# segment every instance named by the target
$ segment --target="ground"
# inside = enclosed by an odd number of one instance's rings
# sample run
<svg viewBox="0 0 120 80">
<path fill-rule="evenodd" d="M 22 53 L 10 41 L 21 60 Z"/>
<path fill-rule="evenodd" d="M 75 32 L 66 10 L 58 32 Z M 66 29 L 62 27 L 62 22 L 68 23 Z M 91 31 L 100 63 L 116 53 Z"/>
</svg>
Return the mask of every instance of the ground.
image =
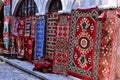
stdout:
<svg viewBox="0 0 120 80">
<path fill-rule="evenodd" d="M 11 66 L 12 65 L 9 65 L 4 62 L 1 62 L 0 60 L 0 80 L 41 80 L 29 74 L 17 69 L 16 68 Z"/>
</svg>

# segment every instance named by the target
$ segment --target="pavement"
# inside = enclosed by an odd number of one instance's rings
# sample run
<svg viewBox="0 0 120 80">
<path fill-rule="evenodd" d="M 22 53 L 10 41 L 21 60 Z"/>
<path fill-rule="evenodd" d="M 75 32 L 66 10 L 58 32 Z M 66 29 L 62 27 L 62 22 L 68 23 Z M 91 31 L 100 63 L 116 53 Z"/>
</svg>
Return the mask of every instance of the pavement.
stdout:
<svg viewBox="0 0 120 80">
<path fill-rule="evenodd" d="M 19 69 L 34 76 L 40 79 L 41 80 L 81 80 L 81 79 L 71 76 L 70 75 L 66 76 L 58 74 L 47 73 L 43 73 L 38 71 L 33 71 L 34 66 L 33 65 L 32 63 L 25 61 L 21 61 L 17 59 L 9 59 L 3 56 L 0 56 L 0 60 L 1 60 Z"/>
</svg>

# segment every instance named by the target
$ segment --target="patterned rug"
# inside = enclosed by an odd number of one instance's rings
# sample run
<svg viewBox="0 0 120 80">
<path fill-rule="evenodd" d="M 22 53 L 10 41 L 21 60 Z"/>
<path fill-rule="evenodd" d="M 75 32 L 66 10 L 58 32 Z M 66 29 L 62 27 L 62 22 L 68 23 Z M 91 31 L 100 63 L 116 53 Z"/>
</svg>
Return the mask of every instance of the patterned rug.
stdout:
<svg viewBox="0 0 120 80">
<path fill-rule="evenodd" d="M 30 36 L 31 30 L 31 17 L 29 16 L 30 17 L 25 17 L 25 37 L 26 37 Z"/>
<path fill-rule="evenodd" d="M 35 38 L 35 32 L 36 20 L 36 16 L 32 16 L 31 25 L 31 37 L 34 38 Z"/>
<path fill-rule="evenodd" d="M 70 26 L 70 15 L 66 14 L 60 14 L 62 15 L 58 15 L 58 18 L 56 30 L 56 38 L 55 49 L 55 53 L 53 57 L 54 57 L 53 72 L 56 73 L 65 74 L 66 76 L 67 72 L 67 68 L 68 64 L 67 65 L 68 61 L 67 63 L 68 53 L 69 39 L 69 34 L 70 30 L 69 32 Z"/>
<path fill-rule="evenodd" d="M 17 48 L 18 56 L 22 58 L 23 58 L 25 53 L 24 48 L 24 38 L 23 37 L 19 37 L 19 35 L 16 39 L 16 41 L 17 47 L 16 45 Z"/>
<path fill-rule="evenodd" d="M 8 50 L 9 46 L 9 27 L 10 13 L 10 0 L 5 0 L 4 3 L 4 23 L 3 36 L 4 45 L 4 49 Z"/>
<path fill-rule="evenodd" d="M 33 58 L 33 44 L 34 38 L 28 37 L 26 38 L 25 39 L 25 59 L 30 62 L 32 62 Z"/>
<path fill-rule="evenodd" d="M 57 12 L 51 12 L 53 13 L 48 13 L 47 16 L 47 23 L 46 36 L 46 54 L 47 54 L 49 58 L 53 59 L 53 55 L 55 51 L 55 47 L 56 35 L 56 22 L 58 18 L 58 16 Z"/>
<path fill-rule="evenodd" d="M 10 53 L 15 53 L 16 51 L 16 37 L 11 34 L 10 33 L 9 40 L 10 40 L 9 43 L 9 49 Z"/>
<path fill-rule="evenodd" d="M 118 20 L 118 18 L 117 11 L 115 10 L 107 10 L 102 13 L 105 14 L 101 17 L 102 19 L 105 18 L 104 22 L 103 20 L 102 23 L 102 30 L 101 39 L 100 52 L 99 67 L 99 72 L 98 76 L 99 74 L 99 79 L 104 80 L 115 80 L 116 78 L 116 69 L 117 65 L 116 67 L 117 61 L 117 56 L 118 40 L 118 31 L 119 33 L 118 23 L 120 23 Z"/>
<path fill-rule="evenodd" d="M 24 17 L 18 17 L 18 21 L 19 23 L 17 31 L 18 31 L 18 36 L 20 37 L 24 37 L 24 25 L 25 27 Z"/>
<path fill-rule="evenodd" d="M 91 79 L 95 77 L 91 74 L 94 74 L 94 70 L 96 70 L 95 67 L 96 65 L 98 68 L 98 58 L 100 57 L 95 57 L 99 55 L 93 53 L 95 53 L 94 49 L 95 51 L 95 45 L 100 45 L 97 43 L 95 43 L 95 40 L 98 35 L 99 31 L 97 33 L 96 28 L 98 28 L 96 23 L 96 19 L 98 15 L 98 13 L 97 8 L 91 8 L 93 9 L 79 10 L 81 9 L 73 10 L 72 11 L 72 15 L 71 13 L 72 21 L 72 25 L 70 29 L 70 42 L 68 58 L 68 73 L 74 76 L 76 76 L 83 79 L 84 80 L 98 80 L 96 79 Z"/>
<path fill-rule="evenodd" d="M 37 16 L 36 27 L 35 32 L 36 30 L 35 35 L 35 47 L 34 52 L 35 50 L 35 56 L 34 54 L 35 58 L 37 58 L 43 56 L 44 52 L 43 54 L 44 42 L 44 38 L 45 24 L 45 16 Z"/>
<path fill-rule="evenodd" d="M 10 22 L 11 26 L 10 24 L 10 30 L 11 34 L 17 37 L 18 35 L 18 30 L 17 32 L 19 22 L 18 21 L 16 17 L 12 16 L 10 18 Z"/>
</svg>

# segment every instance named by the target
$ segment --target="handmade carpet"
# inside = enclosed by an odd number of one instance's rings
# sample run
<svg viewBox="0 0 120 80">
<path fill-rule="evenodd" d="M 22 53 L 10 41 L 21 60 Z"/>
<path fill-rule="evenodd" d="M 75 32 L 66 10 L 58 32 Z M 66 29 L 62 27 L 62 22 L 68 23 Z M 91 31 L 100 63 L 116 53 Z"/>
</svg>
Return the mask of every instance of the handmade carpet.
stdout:
<svg viewBox="0 0 120 80">
<path fill-rule="evenodd" d="M 3 36 L 4 45 L 4 49 L 8 50 L 9 46 L 9 27 L 10 13 L 10 0 L 5 0 L 4 3 L 4 23 Z"/>
<path fill-rule="evenodd" d="M 106 10 L 105 12 L 104 10 L 102 17 L 100 14 L 100 18 L 102 18 L 102 31 L 100 45 L 100 53 L 99 57 L 100 55 L 99 62 L 99 67 L 98 72 L 99 72 L 98 76 L 99 75 L 98 79 L 101 80 L 116 80 L 116 68 L 117 64 L 116 66 L 117 62 L 117 53 L 119 38 L 118 36 L 120 35 L 118 34 L 120 26 L 117 24 L 120 24 L 120 21 L 118 21 L 119 17 L 118 19 L 118 14 L 117 10 Z"/>
<path fill-rule="evenodd" d="M 9 22 L 4 22 L 4 27 L 3 34 L 4 46 L 7 51 L 9 47 L 9 45 L 8 47 L 9 43 L 9 27 L 8 26 Z"/>
<path fill-rule="evenodd" d="M 18 25 L 19 23 L 16 17 L 12 16 L 10 18 L 10 25 L 11 23 L 10 28 L 10 33 L 15 36 L 17 37 L 18 35 Z"/>
<path fill-rule="evenodd" d="M 40 15 L 42 16 L 37 16 L 36 24 L 35 33 L 35 47 L 34 52 L 35 50 L 35 56 L 34 54 L 35 58 L 42 57 L 44 53 L 43 54 L 44 42 L 44 38 L 45 24 L 45 16 Z"/>
<path fill-rule="evenodd" d="M 10 5 L 6 5 L 5 7 L 4 5 L 4 16 L 10 16 Z"/>
<path fill-rule="evenodd" d="M 19 22 L 17 31 L 18 33 L 19 38 L 20 37 L 24 37 L 24 31 L 25 27 L 24 29 L 25 24 L 24 19 L 23 17 L 18 17 L 18 22 Z"/>
<path fill-rule="evenodd" d="M 30 62 L 32 62 L 33 54 L 33 44 L 34 38 L 28 37 L 26 38 L 25 39 L 25 59 Z"/>
<path fill-rule="evenodd" d="M 70 74 L 74 76 L 76 76 L 83 79 L 84 80 L 97 80 L 97 75 L 96 77 L 97 72 L 95 71 L 99 70 L 95 67 L 98 67 L 98 59 L 99 59 L 97 51 L 95 47 L 98 46 L 99 46 L 99 42 L 100 41 L 96 42 L 97 41 L 95 40 L 99 38 L 98 34 L 99 36 L 100 30 L 96 31 L 97 27 L 99 29 L 96 25 L 97 25 L 96 18 L 98 17 L 98 13 L 97 8 L 93 8 L 89 9 L 82 9 L 72 10 L 71 17 L 72 18 L 70 30 L 70 43 L 69 47 L 68 62 L 68 74 Z"/>
<path fill-rule="evenodd" d="M 56 23 L 58 19 L 58 15 L 57 12 L 50 12 L 52 13 L 48 13 L 47 16 L 47 23 L 46 36 L 46 54 L 47 54 L 49 58 L 53 59 L 53 55 L 55 52 L 55 48 L 56 34 Z"/>
<path fill-rule="evenodd" d="M 36 20 L 36 16 L 32 16 L 31 23 L 31 37 L 35 38 L 35 32 Z"/>
<path fill-rule="evenodd" d="M 67 74 L 67 70 L 68 62 L 67 63 L 68 53 L 69 39 L 69 34 L 70 30 L 69 32 L 70 26 L 70 15 L 68 14 L 60 14 L 62 15 L 58 15 L 58 19 L 56 29 L 56 37 L 55 48 L 55 52 L 53 58 L 54 58 L 53 67 L 53 72 L 56 73 L 62 74 L 66 75 Z"/>
<path fill-rule="evenodd" d="M 16 44 L 15 40 L 16 42 L 16 37 L 14 35 L 10 34 L 9 39 L 10 40 L 9 43 L 9 49 L 10 53 L 15 53 L 16 51 Z"/>
<path fill-rule="evenodd" d="M 19 35 L 16 39 L 17 48 L 18 56 L 22 58 L 23 58 L 25 53 L 24 48 L 24 38 L 23 37 L 19 37 Z"/>
<path fill-rule="evenodd" d="M 29 37 L 31 32 L 31 18 L 32 17 L 29 16 L 25 17 L 25 32 L 23 33 L 25 33 L 24 37 Z"/>
</svg>

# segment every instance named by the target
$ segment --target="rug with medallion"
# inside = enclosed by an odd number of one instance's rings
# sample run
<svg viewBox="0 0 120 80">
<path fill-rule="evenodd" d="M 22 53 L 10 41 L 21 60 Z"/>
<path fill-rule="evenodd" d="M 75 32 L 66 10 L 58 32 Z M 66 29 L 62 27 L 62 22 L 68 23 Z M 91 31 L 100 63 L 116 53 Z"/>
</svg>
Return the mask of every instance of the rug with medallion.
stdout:
<svg viewBox="0 0 120 80">
<path fill-rule="evenodd" d="M 98 15 L 98 9 L 96 8 L 92 8 L 90 9 L 80 9 L 72 10 L 71 17 L 72 18 L 70 30 L 70 41 L 68 57 L 68 74 L 70 74 L 74 76 L 76 76 L 84 80 L 97 80 L 97 75 L 96 77 L 97 72 L 95 71 L 99 70 L 95 67 L 98 67 L 98 62 L 99 56 L 98 58 L 99 53 L 97 53 L 97 49 L 95 48 L 98 48 L 100 43 L 99 44 L 99 39 L 97 43 L 96 40 L 97 39 L 99 38 L 98 34 L 99 35 L 101 29 L 99 30 L 98 25 L 97 27 L 97 22 L 96 22 Z M 98 28 L 98 30 L 96 29 Z M 94 78 L 96 79 L 93 79 Z"/>
</svg>

